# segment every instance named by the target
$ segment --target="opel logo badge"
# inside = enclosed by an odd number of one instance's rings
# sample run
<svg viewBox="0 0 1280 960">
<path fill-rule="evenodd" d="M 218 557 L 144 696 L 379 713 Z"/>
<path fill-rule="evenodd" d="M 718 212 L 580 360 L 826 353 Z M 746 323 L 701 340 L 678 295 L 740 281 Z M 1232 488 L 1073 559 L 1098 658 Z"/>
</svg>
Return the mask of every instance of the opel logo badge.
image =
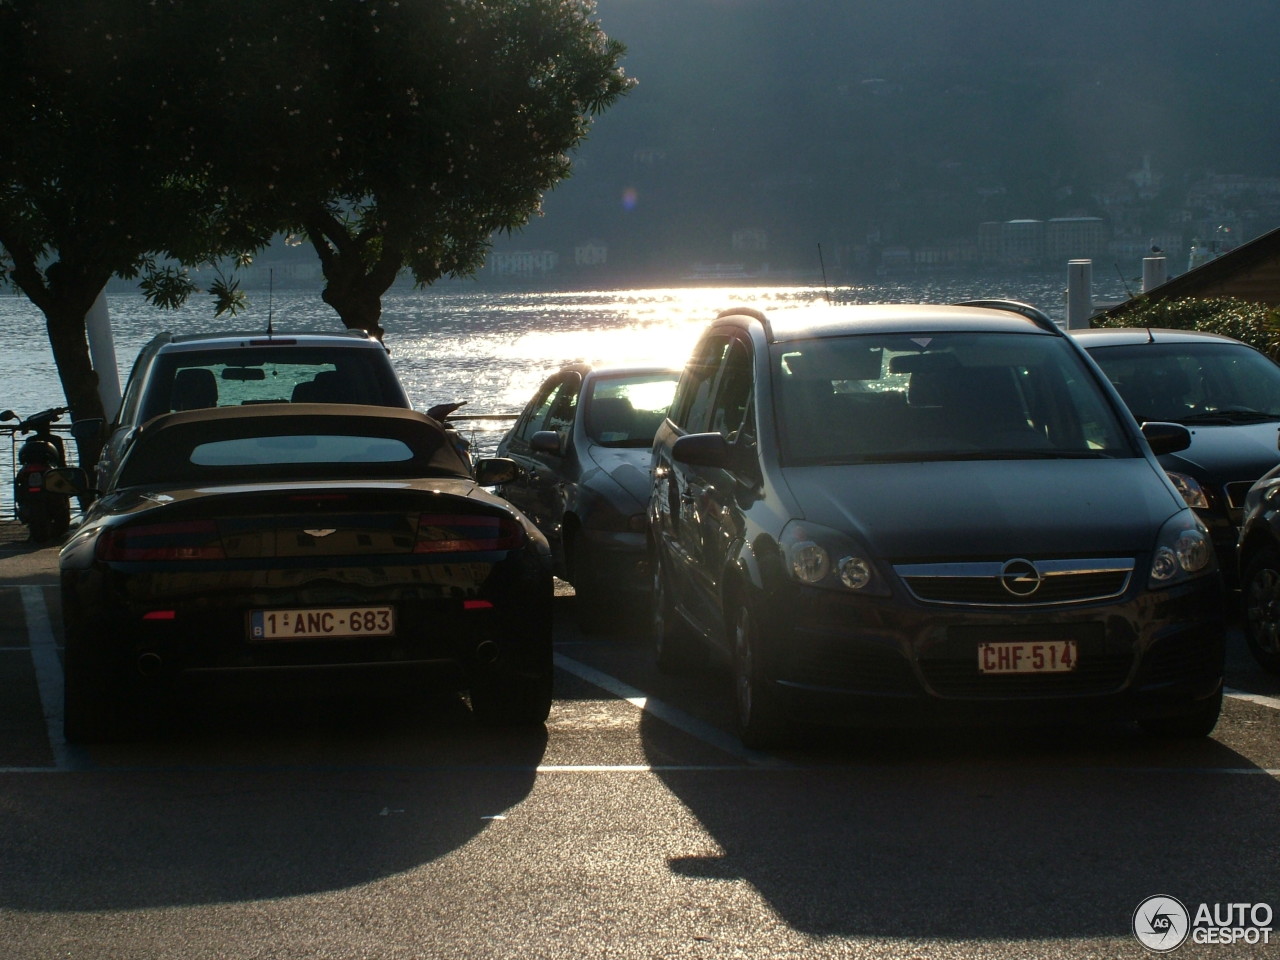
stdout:
<svg viewBox="0 0 1280 960">
<path fill-rule="evenodd" d="M 1041 573 L 1031 561 L 1024 559 L 1018 558 L 1007 561 L 1001 568 L 1000 577 L 1001 584 L 1008 593 L 1016 597 L 1025 598 L 1032 596 L 1041 586 L 1043 579 Z"/>
</svg>

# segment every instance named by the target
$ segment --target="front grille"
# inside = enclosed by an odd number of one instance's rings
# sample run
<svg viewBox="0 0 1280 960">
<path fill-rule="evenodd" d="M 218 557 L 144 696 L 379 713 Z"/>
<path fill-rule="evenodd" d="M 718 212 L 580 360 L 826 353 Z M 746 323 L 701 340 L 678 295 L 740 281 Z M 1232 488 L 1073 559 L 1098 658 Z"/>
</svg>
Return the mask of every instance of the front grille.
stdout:
<svg viewBox="0 0 1280 960">
<path fill-rule="evenodd" d="M 792 648 L 789 666 L 782 679 L 805 686 L 880 694 L 899 694 L 918 692 L 918 686 L 909 664 L 898 648 L 874 641 L 840 638 L 809 636 L 799 633 Z"/>
<path fill-rule="evenodd" d="M 1086 623 L 1078 625 L 1049 624 L 1036 626 L 958 626 L 949 628 L 943 638 L 922 653 L 919 664 L 927 684 L 939 696 L 966 699 L 1010 699 L 1040 697 L 1102 695 L 1117 691 L 1128 678 L 1133 662 L 1133 644 L 1120 639 L 1108 638 L 1103 623 Z M 1066 673 L 983 675 L 978 668 L 978 647 L 979 643 L 1065 640 L 1076 640 L 1078 660 L 1076 670 Z"/>
<path fill-rule="evenodd" d="M 986 561 L 895 565 L 895 570 L 914 598 L 924 603 L 969 606 L 1029 607 L 1093 602 L 1122 596 L 1128 587 L 1135 562 L 1130 558 L 996 562 Z"/>
</svg>

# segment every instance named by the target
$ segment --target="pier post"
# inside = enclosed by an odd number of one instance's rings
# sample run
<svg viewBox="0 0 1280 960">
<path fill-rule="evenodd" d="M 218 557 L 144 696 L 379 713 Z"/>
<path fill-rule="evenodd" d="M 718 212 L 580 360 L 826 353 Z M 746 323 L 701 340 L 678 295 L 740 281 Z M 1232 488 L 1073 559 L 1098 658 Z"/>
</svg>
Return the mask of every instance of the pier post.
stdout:
<svg viewBox="0 0 1280 960">
<path fill-rule="evenodd" d="M 111 423 L 119 408 L 121 400 L 121 390 L 117 363 L 104 287 L 86 315 L 86 331 L 92 367 L 98 376 L 98 390 L 107 422 Z"/>
<path fill-rule="evenodd" d="M 1146 293 L 1155 287 L 1162 285 L 1167 279 L 1167 261 L 1164 255 L 1143 258 L 1143 269 L 1142 292 Z"/>
<path fill-rule="evenodd" d="M 1068 261 L 1068 280 L 1066 314 L 1066 329 L 1079 329 L 1088 328 L 1094 311 L 1092 295 L 1092 261 L 1088 259 L 1077 259 Z"/>
</svg>

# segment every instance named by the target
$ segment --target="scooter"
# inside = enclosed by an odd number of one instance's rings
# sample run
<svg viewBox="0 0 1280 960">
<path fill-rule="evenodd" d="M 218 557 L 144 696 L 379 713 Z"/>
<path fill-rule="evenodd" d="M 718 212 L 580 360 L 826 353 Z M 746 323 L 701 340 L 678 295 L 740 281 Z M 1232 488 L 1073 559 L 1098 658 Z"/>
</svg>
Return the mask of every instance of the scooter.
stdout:
<svg viewBox="0 0 1280 960">
<path fill-rule="evenodd" d="M 14 490 L 17 519 L 28 528 L 30 541 L 41 542 L 60 538 L 70 527 L 70 497 L 46 489 L 45 480 L 48 470 L 66 467 L 65 444 L 62 438 L 53 432 L 52 425 L 68 412 L 67 407 L 54 407 L 21 420 L 12 410 L 0 411 L 0 422 L 14 420 L 20 421 L 9 430 L 15 435 L 31 434 L 18 446 Z"/>
</svg>

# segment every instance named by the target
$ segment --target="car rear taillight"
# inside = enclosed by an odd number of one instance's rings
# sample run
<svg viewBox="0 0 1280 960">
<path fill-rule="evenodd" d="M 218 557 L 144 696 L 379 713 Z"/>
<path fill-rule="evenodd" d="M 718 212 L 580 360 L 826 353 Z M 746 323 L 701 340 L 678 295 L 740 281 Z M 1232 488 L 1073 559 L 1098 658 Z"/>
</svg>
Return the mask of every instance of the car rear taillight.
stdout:
<svg viewBox="0 0 1280 960">
<path fill-rule="evenodd" d="M 414 553 L 463 552 L 508 550 L 519 546 L 523 540 L 523 530 L 512 517 L 501 515 L 495 516 L 471 514 L 421 514 Z"/>
<path fill-rule="evenodd" d="M 225 555 L 214 521 L 195 521 L 163 523 L 122 527 L 108 531 L 99 539 L 95 554 L 97 560 L 130 562 L 179 560 L 211 560 L 224 559 Z"/>
</svg>

